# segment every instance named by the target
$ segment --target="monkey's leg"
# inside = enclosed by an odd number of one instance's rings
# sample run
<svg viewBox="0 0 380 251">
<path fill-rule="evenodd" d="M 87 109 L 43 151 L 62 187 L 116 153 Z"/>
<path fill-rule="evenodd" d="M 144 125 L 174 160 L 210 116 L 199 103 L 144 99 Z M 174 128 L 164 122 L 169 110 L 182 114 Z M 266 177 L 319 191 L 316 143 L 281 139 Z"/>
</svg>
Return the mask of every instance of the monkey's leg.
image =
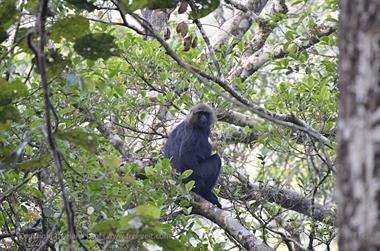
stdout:
<svg viewBox="0 0 380 251">
<path fill-rule="evenodd" d="M 205 199 L 215 205 L 219 208 L 222 208 L 222 206 L 219 201 L 216 195 L 211 191 L 209 191 L 209 192 L 201 194 L 200 195 Z"/>
<path fill-rule="evenodd" d="M 221 160 L 218 154 L 214 154 L 208 159 L 201 163 L 200 166 L 202 178 L 205 182 L 206 189 L 212 191 L 215 186 L 221 171 Z"/>
<path fill-rule="evenodd" d="M 219 202 L 217 197 L 212 191 L 215 186 L 216 183 L 220 174 L 221 166 L 221 161 L 220 157 L 216 154 L 215 154 L 211 156 L 211 157 L 204 161 L 200 163 L 199 167 L 197 170 L 201 177 L 201 179 L 203 186 L 198 187 L 198 191 L 195 191 L 199 194 L 205 199 L 221 208 L 221 204 Z"/>
</svg>

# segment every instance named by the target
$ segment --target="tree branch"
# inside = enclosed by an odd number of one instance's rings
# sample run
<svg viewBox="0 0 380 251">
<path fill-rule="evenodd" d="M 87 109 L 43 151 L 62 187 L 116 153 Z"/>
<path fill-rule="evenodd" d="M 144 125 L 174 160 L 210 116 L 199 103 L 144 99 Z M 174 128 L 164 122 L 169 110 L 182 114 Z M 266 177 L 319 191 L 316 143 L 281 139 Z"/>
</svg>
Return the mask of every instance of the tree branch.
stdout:
<svg viewBox="0 0 380 251">
<path fill-rule="evenodd" d="M 249 56 L 242 60 L 244 63 L 243 65 L 235 68 L 230 72 L 228 81 L 232 81 L 237 78 L 240 78 L 243 82 L 254 73 L 262 66 L 266 63 L 272 60 L 286 57 L 290 51 L 284 49 L 284 45 L 279 45 L 275 48 L 274 46 L 270 45 L 266 45 L 255 53 Z M 299 51 L 303 51 L 311 47 L 316 44 L 320 42 L 320 37 L 324 36 L 328 36 L 336 31 L 336 27 L 330 27 L 323 26 L 316 28 L 317 35 L 310 35 L 310 37 L 306 45 L 299 46 Z M 313 34 L 316 32 L 313 30 Z M 297 42 L 301 44 L 301 41 Z"/>
<path fill-rule="evenodd" d="M 238 173 L 238 178 L 240 182 L 236 182 L 233 186 L 242 186 L 245 191 L 244 201 L 249 200 L 266 201 L 274 203 L 284 208 L 289 209 L 313 218 L 318 221 L 323 222 L 329 225 L 335 225 L 336 213 L 330 208 L 314 202 L 302 195 L 294 191 L 287 189 L 261 183 L 257 182 L 252 184 L 245 175 Z"/>
<path fill-rule="evenodd" d="M 231 110 L 227 111 L 224 111 L 217 114 L 218 121 L 222 121 L 227 123 L 232 124 L 243 127 L 248 126 L 253 128 L 255 124 L 263 122 L 259 119 L 256 119 L 242 113 L 241 113 Z"/>
<path fill-rule="evenodd" d="M 259 239 L 254 236 L 251 232 L 232 217 L 230 212 L 225 210 L 220 209 L 214 206 L 210 203 L 198 195 L 194 195 L 196 201 L 200 203 L 193 207 L 192 213 L 200 215 L 210 220 L 215 223 L 223 229 L 245 248 L 250 251 L 273 251 L 273 249 Z"/>
<path fill-rule="evenodd" d="M 276 26 L 277 22 L 281 20 L 280 18 L 276 18 L 272 22 L 273 17 L 281 13 L 285 14 L 285 13 L 289 12 L 284 0 L 274 0 L 269 7 L 269 11 L 264 11 L 269 13 L 261 14 L 265 17 L 261 17 L 257 20 L 258 28 L 254 36 L 251 41 L 247 44 L 247 48 L 244 54 L 245 57 L 249 56 L 263 47 L 267 39 L 273 30 Z"/>
<path fill-rule="evenodd" d="M 60 157 L 58 147 L 56 143 L 51 122 L 51 114 L 53 107 L 50 98 L 49 84 L 48 82 L 46 56 L 44 51 L 46 40 L 46 23 L 48 12 L 48 4 L 49 0 L 41 0 L 39 8 L 39 12 L 36 23 L 36 29 L 39 34 L 39 47 L 37 47 L 33 44 L 32 33 L 29 34 L 28 41 L 29 46 L 36 56 L 41 79 L 41 83 L 44 93 L 45 116 L 46 130 L 48 141 L 48 143 L 53 154 L 53 158 L 56 166 L 57 174 L 65 209 L 67 221 L 68 235 L 68 250 L 74 250 L 73 245 L 73 240 L 75 233 L 75 227 L 72 221 L 72 213 L 68 196 L 66 192 L 66 185 L 64 179 L 64 173 L 62 164 L 62 160 Z"/>
<path fill-rule="evenodd" d="M 248 31 L 256 17 L 258 16 L 257 13 L 260 13 L 268 2 L 268 0 L 249 0 L 239 6 L 244 6 L 244 11 L 238 10 L 236 14 L 222 25 L 211 39 L 211 43 L 212 47 L 216 48 L 222 45 L 227 43 L 227 41 L 230 37 L 230 34 L 232 34 L 234 39 L 239 41 L 247 31 Z M 226 1 L 232 4 L 231 1 Z M 232 2 L 237 2 L 236 0 Z"/>
<path fill-rule="evenodd" d="M 0 239 L 9 238 L 13 236 L 15 237 L 19 234 L 25 234 L 25 235 L 37 233 L 41 233 L 42 231 L 42 229 L 40 228 L 31 228 L 27 229 L 22 229 L 16 233 L 17 232 L 4 233 L 0 234 Z"/>
</svg>

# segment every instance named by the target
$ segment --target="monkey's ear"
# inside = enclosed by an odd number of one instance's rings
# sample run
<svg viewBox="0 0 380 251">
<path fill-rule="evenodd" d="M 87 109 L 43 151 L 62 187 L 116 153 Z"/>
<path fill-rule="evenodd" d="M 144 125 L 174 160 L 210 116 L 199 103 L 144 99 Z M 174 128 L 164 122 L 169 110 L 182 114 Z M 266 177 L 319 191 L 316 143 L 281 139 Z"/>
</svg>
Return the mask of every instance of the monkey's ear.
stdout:
<svg viewBox="0 0 380 251">
<path fill-rule="evenodd" d="M 210 118 L 211 120 L 210 126 L 209 124 L 210 129 L 214 128 L 215 125 L 217 120 L 216 119 L 212 114 Z"/>
<path fill-rule="evenodd" d="M 193 113 L 192 108 L 186 116 L 185 119 L 186 123 L 191 124 L 191 118 L 193 117 Z"/>
<path fill-rule="evenodd" d="M 216 124 L 217 121 L 217 117 L 215 109 L 211 108 L 211 112 L 212 126 Z"/>
</svg>

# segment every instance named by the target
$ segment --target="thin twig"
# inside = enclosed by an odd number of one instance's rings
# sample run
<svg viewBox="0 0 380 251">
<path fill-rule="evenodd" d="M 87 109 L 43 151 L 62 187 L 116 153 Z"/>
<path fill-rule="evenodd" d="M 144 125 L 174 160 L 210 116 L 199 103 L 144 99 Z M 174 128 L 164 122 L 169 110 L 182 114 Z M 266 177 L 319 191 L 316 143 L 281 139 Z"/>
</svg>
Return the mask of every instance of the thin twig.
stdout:
<svg viewBox="0 0 380 251">
<path fill-rule="evenodd" d="M 48 11 L 48 4 L 49 0 L 42 0 L 40 4 L 38 17 L 36 23 L 36 29 L 39 34 L 39 47 L 37 48 L 34 44 L 32 38 L 32 34 L 28 34 L 28 42 L 29 46 L 36 56 L 41 79 L 41 83 L 44 93 L 45 116 L 46 126 L 46 131 L 49 145 L 51 149 L 53 154 L 53 158 L 56 166 L 58 179 L 64 203 L 64 206 L 66 214 L 68 231 L 68 250 L 74 250 L 73 244 L 73 240 L 75 233 L 75 227 L 72 221 L 72 213 L 68 196 L 65 188 L 64 173 L 62 164 L 62 160 L 59 155 L 59 150 L 57 145 L 53 134 L 53 130 L 51 122 L 51 118 L 52 104 L 50 98 L 49 84 L 48 82 L 47 73 L 46 56 L 44 52 L 46 40 L 46 23 Z"/>
<path fill-rule="evenodd" d="M 125 26 L 133 30 L 139 34 L 143 36 L 146 36 L 146 33 L 142 31 L 138 28 L 128 23 L 128 22 L 124 14 L 123 13 L 122 8 L 120 6 L 118 1 L 112 0 L 112 2 L 117 8 L 119 12 L 123 22 Z"/>
<path fill-rule="evenodd" d="M 40 172 L 42 170 L 36 170 L 38 171 L 34 171 L 29 177 L 25 179 L 21 182 L 15 186 L 14 186 L 7 191 L 3 193 L 3 194 L 0 198 L 0 203 L 4 201 L 11 193 L 19 189 L 20 188 L 29 181 L 33 178 L 33 176 Z"/>
<path fill-rule="evenodd" d="M 62 159 L 67 166 L 76 174 L 85 180 L 93 181 L 94 182 L 98 182 L 105 178 L 107 175 L 106 173 L 102 174 L 99 178 L 95 178 L 89 177 L 81 173 L 69 163 L 62 153 L 60 152 L 59 154 Z"/>
<path fill-rule="evenodd" d="M 56 223 L 55 223 L 50 231 L 43 240 L 40 245 L 36 251 L 42 251 L 52 238 L 52 237 L 54 234 L 59 228 L 60 224 L 60 220 L 63 214 L 64 210 L 63 209 L 57 219 Z"/>
<path fill-rule="evenodd" d="M 202 24 L 201 23 L 198 19 L 194 19 L 193 23 L 194 22 L 198 28 L 204 40 L 210 54 L 213 60 L 213 62 L 215 66 L 218 73 L 218 77 L 223 81 L 224 81 L 224 77 L 222 73 L 220 65 L 214 50 L 206 33 L 203 28 Z M 188 1 L 190 5 L 192 10 L 194 10 L 197 8 L 192 0 L 190 0 Z"/>
</svg>

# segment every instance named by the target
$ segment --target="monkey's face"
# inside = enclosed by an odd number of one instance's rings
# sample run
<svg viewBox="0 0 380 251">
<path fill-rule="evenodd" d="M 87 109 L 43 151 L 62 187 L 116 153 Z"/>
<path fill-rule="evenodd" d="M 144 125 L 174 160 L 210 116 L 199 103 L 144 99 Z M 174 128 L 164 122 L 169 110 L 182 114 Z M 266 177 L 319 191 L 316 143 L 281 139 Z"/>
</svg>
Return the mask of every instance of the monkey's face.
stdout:
<svg viewBox="0 0 380 251">
<path fill-rule="evenodd" d="M 201 129 L 205 129 L 209 130 L 211 126 L 215 123 L 216 119 L 215 113 L 213 109 L 209 106 L 206 104 L 201 103 L 193 107 L 192 108 L 185 121 L 190 125 Z"/>
<path fill-rule="evenodd" d="M 194 114 L 195 120 L 195 124 L 197 127 L 204 128 L 208 128 L 210 127 L 212 123 L 211 114 L 209 112 L 203 111 L 199 111 L 201 112 L 197 112 Z"/>
</svg>

